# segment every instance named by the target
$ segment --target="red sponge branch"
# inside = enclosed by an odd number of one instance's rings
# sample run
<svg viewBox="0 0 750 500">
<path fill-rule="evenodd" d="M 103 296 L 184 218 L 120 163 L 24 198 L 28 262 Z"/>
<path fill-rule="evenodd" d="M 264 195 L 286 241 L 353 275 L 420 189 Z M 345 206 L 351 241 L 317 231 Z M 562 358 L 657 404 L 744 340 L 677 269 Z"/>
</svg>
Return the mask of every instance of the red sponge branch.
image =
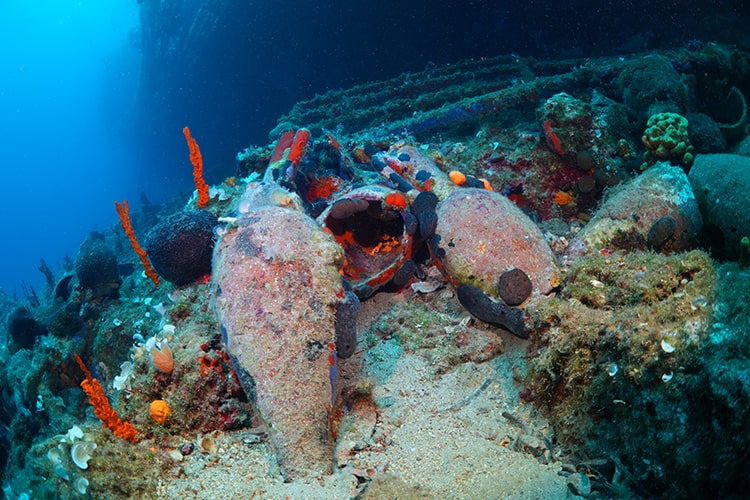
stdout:
<svg viewBox="0 0 750 500">
<path fill-rule="evenodd" d="M 90 404 L 94 407 L 95 415 L 103 422 L 104 426 L 112 430 L 115 435 L 133 443 L 137 443 L 137 430 L 129 423 L 123 421 L 117 413 L 111 406 L 99 382 L 91 374 L 78 354 L 74 354 L 75 359 L 86 376 L 86 379 L 82 381 L 80 385 L 88 396 Z"/>
<path fill-rule="evenodd" d="M 204 208 L 207 204 L 209 200 L 208 187 L 203 177 L 203 162 L 201 153 L 198 144 L 192 136 L 188 126 L 183 127 L 183 133 L 186 139 L 190 152 L 190 160 L 193 166 L 193 175 L 198 194 L 198 199 L 197 204 L 199 208 Z"/>
<path fill-rule="evenodd" d="M 160 279 L 148 260 L 146 251 L 141 247 L 135 235 L 129 215 L 129 206 L 127 200 L 124 200 L 122 204 L 115 202 L 116 207 L 122 227 L 131 243 L 131 245 L 139 257 L 144 268 L 146 274 L 156 286 L 160 286 Z"/>
</svg>

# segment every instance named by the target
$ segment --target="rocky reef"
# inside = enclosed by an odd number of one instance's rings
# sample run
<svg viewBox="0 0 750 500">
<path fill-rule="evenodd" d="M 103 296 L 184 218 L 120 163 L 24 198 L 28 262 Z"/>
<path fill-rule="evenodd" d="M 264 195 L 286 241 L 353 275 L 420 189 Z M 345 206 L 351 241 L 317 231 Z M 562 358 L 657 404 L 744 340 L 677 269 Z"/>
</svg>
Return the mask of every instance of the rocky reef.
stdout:
<svg viewBox="0 0 750 500">
<path fill-rule="evenodd" d="M 227 492 L 242 486 L 277 496 L 320 498 L 406 494 L 417 497 L 490 495 L 489 484 L 506 484 L 509 495 L 556 498 L 571 492 L 586 498 L 738 496 L 747 486 L 747 346 L 748 238 L 744 147 L 745 122 L 726 132 L 728 106 L 742 119 L 750 75 L 750 56 L 741 49 L 708 44 L 665 52 L 595 60 L 542 61 L 511 56 L 471 61 L 314 97 L 281 117 L 270 144 L 238 154 L 237 172 L 199 198 L 132 211 L 130 242 L 144 241 L 159 281 L 140 273 L 141 259 L 116 226 L 86 239 L 72 268 L 56 277 L 37 301 L 4 297 L 0 420 L 5 497 L 177 498 L 189 491 L 208 497 L 221 483 Z M 722 61 L 710 82 L 700 68 L 719 54 Z M 522 474 L 497 464 L 524 464 Z M 527 486 L 513 483 L 513 476 L 525 475 Z M 121 439 L 123 425 L 136 431 Z"/>
</svg>

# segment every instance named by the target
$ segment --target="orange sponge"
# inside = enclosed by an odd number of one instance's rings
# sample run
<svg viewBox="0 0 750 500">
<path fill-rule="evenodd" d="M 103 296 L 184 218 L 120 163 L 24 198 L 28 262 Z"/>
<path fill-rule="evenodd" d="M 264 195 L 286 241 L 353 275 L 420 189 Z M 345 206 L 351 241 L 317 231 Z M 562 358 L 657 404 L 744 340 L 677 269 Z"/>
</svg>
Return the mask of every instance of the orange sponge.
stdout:
<svg viewBox="0 0 750 500">
<path fill-rule="evenodd" d="M 203 177 L 203 164 L 202 157 L 199 146 L 191 134 L 189 127 L 183 127 L 183 133 L 186 139 L 190 152 L 190 160 L 193 166 L 194 181 L 198 192 L 198 199 L 197 204 L 199 208 L 204 208 L 207 204 L 209 200 L 208 186 Z"/>
</svg>

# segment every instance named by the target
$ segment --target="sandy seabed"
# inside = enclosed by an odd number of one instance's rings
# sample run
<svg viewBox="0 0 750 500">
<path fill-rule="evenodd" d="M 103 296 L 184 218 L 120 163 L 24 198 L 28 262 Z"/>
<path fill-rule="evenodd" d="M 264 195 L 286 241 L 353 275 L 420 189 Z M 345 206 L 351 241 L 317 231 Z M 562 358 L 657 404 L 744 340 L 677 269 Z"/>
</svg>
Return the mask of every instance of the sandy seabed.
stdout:
<svg viewBox="0 0 750 500">
<path fill-rule="evenodd" d="M 442 374 L 436 373 L 425 350 L 404 351 L 390 367 L 387 381 L 375 384 L 372 395 L 375 401 L 389 403 L 377 405 L 377 420 L 370 446 L 348 454 L 345 464 L 329 476 L 284 482 L 268 444 L 252 432 L 242 431 L 214 434 L 216 450 L 210 453 L 195 451 L 178 464 L 174 477 L 164 477 L 156 490 L 160 498 L 192 498 L 219 499 L 242 498 L 302 498 L 309 499 L 352 498 L 360 494 L 364 498 L 483 498 L 552 499 L 574 497 L 566 485 L 570 479 L 560 474 L 564 461 L 546 438 L 551 430 L 531 406 L 518 402 L 519 384 L 513 380 L 514 366 L 521 362 L 528 343 L 493 327 L 493 333 L 502 337 L 505 349 L 498 357 L 483 363 L 465 362 Z M 360 331 L 367 331 L 382 313 L 404 302 L 406 293 L 378 295 L 363 303 L 359 320 Z M 361 376 L 364 353 L 360 351 L 342 364 L 341 382 L 349 386 Z M 453 294 L 448 290 L 434 292 L 431 300 L 441 300 Z M 475 328 L 492 328 L 474 324 Z"/>
</svg>

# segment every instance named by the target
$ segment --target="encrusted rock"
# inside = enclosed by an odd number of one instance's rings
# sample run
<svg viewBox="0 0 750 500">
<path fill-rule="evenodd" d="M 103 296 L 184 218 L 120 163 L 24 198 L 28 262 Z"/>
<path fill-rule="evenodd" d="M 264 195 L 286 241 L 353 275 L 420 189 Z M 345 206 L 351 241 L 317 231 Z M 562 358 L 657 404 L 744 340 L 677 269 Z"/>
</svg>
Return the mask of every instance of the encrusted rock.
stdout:
<svg viewBox="0 0 750 500">
<path fill-rule="evenodd" d="M 710 247 L 713 254 L 721 258 L 738 259 L 741 239 L 745 236 L 750 236 L 750 205 L 747 200 L 747 194 L 750 189 L 750 158 L 743 156 L 727 154 L 713 154 L 711 155 L 698 155 L 689 175 L 697 201 L 705 222 L 705 246 Z"/>
<path fill-rule="evenodd" d="M 268 205 L 250 208 L 237 220 L 237 229 L 229 229 L 216 245 L 213 264 L 216 310 L 229 354 L 233 359 L 242 383 L 268 428 L 269 438 L 283 472 L 288 481 L 296 477 L 331 473 L 333 464 L 333 448 L 329 438 L 329 413 L 333 398 L 335 373 L 332 369 L 332 347 L 336 341 L 336 311 L 344 295 L 339 271 L 343 262 L 342 248 L 312 218 L 294 209 Z"/>
<path fill-rule="evenodd" d="M 476 286 L 489 296 L 497 297 L 497 279 L 506 269 L 516 267 L 524 270 L 532 283 L 532 295 L 536 296 L 549 294 L 556 285 L 559 277 L 557 264 L 554 256 L 538 227 L 512 202 L 497 192 L 471 188 L 462 188 L 452 191 L 438 206 L 438 223 L 436 231 L 442 262 L 446 273 L 454 283 Z"/>
<path fill-rule="evenodd" d="M 118 263 L 113 250 L 105 242 L 102 234 L 94 232 L 87 237 L 81 244 L 75 260 L 75 272 L 81 286 L 92 291 L 94 297 L 117 296 L 120 283 L 118 272 Z"/>
<path fill-rule="evenodd" d="M 620 74 L 618 82 L 622 93 L 622 100 L 626 103 L 641 117 L 645 119 L 650 106 L 657 102 L 661 103 L 665 107 L 672 107 L 679 111 L 683 109 L 687 101 L 685 86 L 680 74 L 676 71 L 668 58 L 660 55 L 653 55 L 645 57 L 632 59 L 626 63 Z"/>
<path fill-rule="evenodd" d="M 7 326 L 8 348 L 12 354 L 20 349 L 28 349 L 32 348 L 38 337 L 47 334 L 47 329 L 37 321 L 26 306 L 18 306 L 7 318 Z"/>
<path fill-rule="evenodd" d="M 568 252 L 571 257 L 576 257 L 605 249 L 647 249 L 649 240 L 649 233 L 657 222 L 665 217 L 669 217 L 675 221 L 675 228 L 668 237 L 652 235 L 653 243 L 659 243 L 659 252 L 676 252 L 685 250 L 695 243 L 697 234 L 702 224 L 702 220 L 694 194 L 687 177 L 682 169 L 665 163 L 659 163 L 617 190 L 605 201 L 592 219 L 576 236 L 568 248 Z M 669 224 L 663 220 L 660 224 Z"/>
</svg>

